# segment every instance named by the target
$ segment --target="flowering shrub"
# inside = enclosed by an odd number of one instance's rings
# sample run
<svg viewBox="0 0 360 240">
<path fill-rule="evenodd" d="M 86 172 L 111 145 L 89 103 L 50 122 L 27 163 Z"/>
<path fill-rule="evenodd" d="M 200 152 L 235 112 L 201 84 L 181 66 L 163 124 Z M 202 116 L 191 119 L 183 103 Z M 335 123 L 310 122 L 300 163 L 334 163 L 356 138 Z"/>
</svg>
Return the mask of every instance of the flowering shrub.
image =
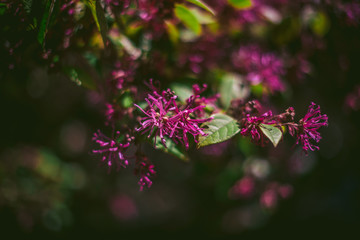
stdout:
<svg viewBox="0 0 360 240">
<path fill-rule="evenodd" d="M 190 160 L 195 161 L 199 155 L 217 158 L 224 156 L 223 162 L 241 159 L 241 166 L 232 179 L 224 184 L 225 188 L 214 187 L 221 197 L 252 200 L 265 209 L 275 209 L 280 199 L 288 199 L 294 191 L 290 180 L 271 173 L 271 156 L 277 156 L 290 166 L 294 157 L 278 152 L 290 152 L 303 159 L 320 149 L 321 128 L 328 125 L 328 116 L 321 111 L 316 93 L 310 91 L 305 103 L 297 101 L 296 89 L 317 83 L 311 61 L 315 52 L 326 48 L 325 36 L 329 32 L 331 19 L 339 20 L 339 24 L 349 27 L 359 27 L 360 4 L 355 1 L 344 1 L 232 0 L 84 0 L 46 1 L 18 0 L 0 2 L 1 43 L 0 77 L 9 76 L 18 70 L 38 64 L 45 67 L 47 73 L 57 75 L 85 88 L 88 93 L 88 103 L 100 108 L 103 124 L 94 127 L 91 156 L 99 160 L 109 171 L 114 170 L 122 174 L 123 170 L 133 169 L 141 192 L 155 185 L 157 174 L 161 175 L 156 162 L 166 160 L 153 158 L 154 149 L 186 162 Z M 344 97 L 343 106 L 354 111 L 359 110 L 359 86 Z M 347 68 L 347 60 L 339 62 L 342 68 Z M 41 92 L 29 90 L 36 98 Z M 221 171 L 225 174 L 229 169 L 225 167 Z M 327 109 L 326 102 L 319 102 Z M 303 152 L 296 155 L 298 148 Z M 309 83 L 310 77 L 316 80 Z"/>
</svg>

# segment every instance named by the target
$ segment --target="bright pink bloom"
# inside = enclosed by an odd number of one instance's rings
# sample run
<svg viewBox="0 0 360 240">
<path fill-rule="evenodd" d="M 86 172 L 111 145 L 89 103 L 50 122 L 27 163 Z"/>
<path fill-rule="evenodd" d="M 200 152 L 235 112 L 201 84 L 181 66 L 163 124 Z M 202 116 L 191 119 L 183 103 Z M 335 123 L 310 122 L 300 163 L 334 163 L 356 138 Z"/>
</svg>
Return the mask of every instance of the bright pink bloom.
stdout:
<svg viewBox="0 0 360 240">
<path fill-rule="evenodd" d="M 292 136 L 296 134 L 297 140 L 296 144 L 300 144 L 303 146 L 303 150 L 307 153 L 309 149 L 312 151 L 320 149 L 313 142 L 317 143 L 321 140 L 321 136 L 318 131 L 320 127 L 328 125 L 328 118 L 326 114 L 321 115 L 320 106 L 316 106 L 316 104 L 312 102 L 309 108 L 307 113 L 304 118 L 300 120 L 298 125 L 294 127 L 289 127 L 289 131 Z"/>
</svg>

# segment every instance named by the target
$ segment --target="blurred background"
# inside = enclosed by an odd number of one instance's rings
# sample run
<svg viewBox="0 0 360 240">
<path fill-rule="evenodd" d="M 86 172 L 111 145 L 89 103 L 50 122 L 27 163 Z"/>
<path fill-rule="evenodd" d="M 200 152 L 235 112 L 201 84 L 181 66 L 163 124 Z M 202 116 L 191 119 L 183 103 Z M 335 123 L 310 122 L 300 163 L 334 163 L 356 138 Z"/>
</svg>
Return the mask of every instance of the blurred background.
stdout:
<svg viewBox="0 0 360 240">
<path fill-rule="evenodd" d="M 320 150 L 306 155 L 286 137 L 276 149 L 271 146 L 261 148 L 240 137 L 198 150 L 190 149 L 191 161 L 185 162 L 145 145 L 145 150 L 156 166 L 157 176 L 151 189 L 140 192 L 137 185 L 138 180 L 131 170 L 108 171 L 91 152 L 94 146 L 91 140 L 93 132 L 104 126 L 104 104 L 102 95 L 92 87 L 85 87 L 63 71 L 64 63 L 77 62 L 79 55 L 95 51 L 96 59 L 106 65 L 111 59 L 98 41 L 102 38 L 95 28 L 85 27 L 92 15 L 87 10 L 76 33 L 70 40 L 60 34 L 68 29 L 62 26 L 70 23 L 63 15 L 48 33 L 47 48 L 52 52 L 46 52 L 37 41 L 37 31 L 27 28 L 36 16 L 42 16 L 44 6 L 32 11 L 30 17 L 23 17 L 16 9 L 26 12 L 26 1 L 14 2 L 12 6 L 7 0 L 0 3 L 1 40 L 0 65 L 0 129 L 0 228 L 4 236 L 9 233 L 13 238 L 53 236 L 60 237 L 95 237 L 132 239 L 166 237 L 172 239 L 196 237 L 201 238 L 233 238 L 254 239 L 268 237 L 350 236 L 357 233 L 360 222 L 360 159 L 358 155 L 360 139 L 360 60 L 360 33 L 359 28 L 360 6 L 357 1 L 300 1 L 293 6 L 285 0 L 270 5 L 281 14 L 280 20 L 257 20 L 237 29 L 237 21 L 228 31 L 233 34 L 228 42 L 224 41 L 224 52 L 239 42 L 253 43 L 252 39 L 270 51 L 296 56 L 303 54 L 307 60 L 301 81 L 296 73 L 299 62 L 290 65 L 283 76 L 286 80 L 287 90 L 271 98 L 272 105 L 282 110 L 292 105 L 300 116 L 304 116 L 311 101 L 316 102 L 329 117 L 329 126 L 320 130 L 323 138 L 319 144 Z M 155 53 L 159 49 L 169 55 L 175 53 L 166 69 L 183 69 L 205 79 L 215 77 L 214 63 L 198 62 L 200 70 L 186 60 L 175 61 L 188 52 L 199 51 L 206 60 L 208 51 L 202 47 L 221 48 L 217 40 L 209 40 L 204 29 L 204 34 L 199 41 L 186 41 L 174 51 L 169 42 L 164 45 L 163 35 L 152 45 Z M 136 76 L 142 81 L 151 77 L 165 81 L 173 75 L 157 71 L 157 65 L 146 72 L 142 69 L 157 58 L 150 54 L 149 61 L 143 64 Z M 215 1 L 204 1 L 218 12 L 218 21 L 226 26 L 232 21 L 224 18 L 233 7 L 222 7 Z M 79 40 L 95 35 L 87 46 Z M 136 42 L 147 34 L 129 35 Z M 101 80 L 110 71 L 103 66 Z M 214 62 L 221 61 L 221 56 L 215 55 Z M 250 88 L 256 97 L 257 88 Z M 278 10 L 275 4 L 283 4 Z M 275 188 L 279 195 L 274 195 Z"/>
</svg>

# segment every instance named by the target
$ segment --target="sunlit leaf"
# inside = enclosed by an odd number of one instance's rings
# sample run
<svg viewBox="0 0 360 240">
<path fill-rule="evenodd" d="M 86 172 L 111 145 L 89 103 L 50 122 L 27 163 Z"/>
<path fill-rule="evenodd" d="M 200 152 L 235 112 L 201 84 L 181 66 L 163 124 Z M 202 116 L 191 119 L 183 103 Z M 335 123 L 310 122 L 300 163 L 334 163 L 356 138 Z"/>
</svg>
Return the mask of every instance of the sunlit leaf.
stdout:
<svg viewBox="0 0 360 240">
<path fill-rule="evenodd" d="M 198 20 L 190 10 L 185 6 L 180 4 L 176 4 L 175 9 L 175 14 L 178 19 L 181 20 L 184 25 L 191 30 L 197 35 L 200 35 L 202 30 L 201 31 L 201 26 Z"/>
<path fill-rule="evenodd" d="M 199 141 L 197 145 L 198 148 L 205 146 L 222 142 L 227 140 L 236 135 L 240 130 L 238 126 L 238 124 L 236 120 L 229 116 L 224 114 L 215 114 L 212 121 L 202 124 L 201 127 L 205 128 L 204 133 L 208 134 L 205 136 L 200 135 L 198 141 Z"/>
<path fill-rule="evenodd" d="M 225 109 L 227 109 L 230 105 L 231 101 L 234 99 L 241 99 L 245 98 L 249 96 L 249 90 L 248 86 L 246 86 L 243 80 L 240 75 L 236 74 L 228 73 L 221 78 L 220 87 L 220 100 Z"/>
<path fill-rule="evenodd" d="M 178 30 L 174 24 L 169 21 L 165 21 L 167 31 L 170 39 L 173 43 L 177 43 L 179 39 L 179 35 L 180 35 Z"/>
<path fill-rule="evenodd" d="M 104 11 L 101 5 L 99 0 L 85 0 L 85 4 L 88 6 L 92 13 L 93 17 L 98 29 L 101 34 L 104 44 L 104 46 L 107 46 L 108 42 L 107 35 L 108 29 L 107 25 Z"/>
<path fill-rule="evenodd" d="M 199 10 L 198 8 L 189 8 L 189 9 L 192 13 L 197 19 L 200 25 L 201 24 L 212 24 L 216 22 L 216 18 L 215 20 L 214 16 L 207 12 Z"/>
<path fill-rule="evenodd" d="M 203 1 L 199 0 L 187 0 L 187 1 L 196 5 L 204 9 L 214 15 L 215 15 L 215 13 L 213 9 L 205 3 Z"/>
<path fill-rule="evenodd" d="M 274 147 L 276 147 L 282 138 L 283 133 L 282 132 L 280 129 L 271 125 L 264 124 L 260 124 L 259 126 L 261 130 L 268 139 L 273 143 Z"/>
<path fill-rule="evenodd" d="M 228 0 L 229 4 L 239 9 L 243 9 L 250 8 L 252 5 L 252 0 Z"/>
</svg>

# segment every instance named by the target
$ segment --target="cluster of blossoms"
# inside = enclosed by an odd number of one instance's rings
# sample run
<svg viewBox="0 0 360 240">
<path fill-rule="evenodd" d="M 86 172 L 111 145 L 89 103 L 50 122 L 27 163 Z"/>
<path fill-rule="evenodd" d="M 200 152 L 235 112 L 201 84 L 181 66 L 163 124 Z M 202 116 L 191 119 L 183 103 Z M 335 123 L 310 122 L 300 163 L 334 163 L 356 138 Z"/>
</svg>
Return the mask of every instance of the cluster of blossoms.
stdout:
<svg viewBox="0 0 360 240">
<path fill-rule="evenodd" d="M 281 92 L 285 90 L 285 86 L 281 78 L 285 73 L 284 65 L 281 59 L 274 54 L 261 51 L 259 47 L 254 45 L 241 47 L 238 51 L 233 54 L 233 63 L 235 67 L 239 69 L 239 71 L 245 74 L 245 78 L 253 85 L 256 85 L 262 83 L 272 92 L 280 91 Z"/>
<path fill-rule="evenodd" d="M 212 111 L 216 110 L 215 102 L 219 96 L 217 95 L 210 97 L 201 97 L 200 95 L 208 87 L 205 83 L 202 88 L 196 84 L 193 87 L 193 94 L 184 102 L 177 101 L 177 97 L 174 92 L 169 89 L 160 93 L 151 80 L 149 86 L 154 91 L 145 98 L 145 100 L 148 106 L 144 109 L 135 103 L 134 105 L 146 115 L 140 119 L 140 127 L 134 129 L 136 133 L 143 134 L 148 133 L 148 138 L 152 138 L 154 146 L 157 142 L 157 137 L 166 149 L 168 141 L 172 141 L 178 144 L 183 144 L 187 150 L 190 145 L 188 135 L 192 136 L 196 143 L 198 135 L 206 136 L 203 130 L 199 125 L 203 123 L 211 121 L 213 117 L 203 118 L 207 115 L 203 109 L 207 106 L 212 107 Z M 152 185 L 152 179 L 156 174 L 154 166 L 146 156 L 141 151 L 139 145 L 139 141 L 135 142 L 135 136 L 130 134 L 131 130 L 121 136 L 120 131 L 116 131 L 113 137 L 107 137 L 99 130 L 94 134 L 93 141 L 100 146 L 92 152 L 102 156 L 101 161 L 106 163 L 110 169 L 114 167 L 118 170 L 125 168 L 131 164 L 131 159 L 135 159 L 134 168 L 135 173 L 140 179 L 138 183 L 141 190 Z M 107 103 L 105 116 L 106 118 L 105 124 L 115 130 L 116 123 L 126 115 L 133 118 L 131 108 L 123 108 L 116 104 Z M 135 156 L 127 156 L 126 153 L 130 146 L 137 148 Z"/>
<path fill-rule="evenodd" d="M 328 118 L 326 114 L 321 114 L 320 108 L 321 107 L 312 102 L 309 107 L 307 112 L 304 118 L 300 119 L 298 123 L 294 122 L 295 111 L 293 107 L 288 108 L 284 113 L 276 115 L 269 111 L 259 116 L 255 103 L 247 104 L 247 111 L 244 111 L 240 121 L 241 129 L 240 134 L 244 136 L 251 136 L 252 140 L 257 144 L 264 145 L 267 139 L 261 129 L 261 125 L 264 126 L 268 125 L 277 127 L 279 130 L 283 131 L 282 127 L 287 127 L 291 136 L 296 137 L 296 144 L 302 145 L 303 150 L 306 154 L 310 150 L 312 151 L 320 149 L 315 144 L 319 142 L 321 138 L 319 131 L 318 133 L 319 128 L 328 125 Z M 253 112 L 253 114 L 247 113 L 248 112 Z"/>
<path fill-rule="evenodd" d="M 205 105 L 198 104 L 197 106 L 193 107 L 199 95 L 191 96 L 186 102 L 186 104 L 180 104 L 176 102 L 177 96 L 169 89 L 160 94 L 154 90 L 153 94 L 148 94 L 148 98 L 145 99 L 149 106 L 145 110 L 139 106 L 135 104 L 146 116 L 141 119 L 141 126 L 135 130 L 144 133 L 149 132 L 148 137 L 149 138 L 153 135 L 155 136 L 154 143 L 156 143 L 156 138 L 160 137 L 161 142 L 166 148 L 166 137 L 172 140 L 176 143 L 182 143 L 188 150 L 189 146 L 188 134 L 192 135 L 196 143 L 196 138 L 199 134 L 204 135 L 203 129 L 199 127 L 199 124 L 212 120 L 212 118 L 198 119 L 196 117 L 196 113 L 204 111 Z"/>
<path fill-rule="evenodd" d="M 118 172 L 122 168 L 126 168 L 130 165 L 130 161 L 135 158 L 135 162 L 134 171 L 135 175 L 139 176 L 139 181 L 140 191 L 142 191 L 145 187 L 149 188 L 152 184 L 152 179 L 156 174 L 154 166 L 147 157 L 143 156 L 139 151 L 135 156 L 127 156 L 126 152 L 132 143 L 133 144 L 135 137 L 125 133 L 125 136 L 120 135 L 119 131 L 116 132 L 114 137 L 110 138 L 105 135 L 99 130 L 95 134 L 94 132 L 93 141 L 100 146 L 93 150 L 93 154 L 101 155 L 101 161 L 107 165 L 110 173 L 111 169 L 115 167 Z M 120 140 L 122 136 L 125 139 Z"/>
<path fill-rule="evenodd" d="M 124 143 L 119 143 L 118 140 L 120 136 L 120 132 L 118 130 L 114 138 L 110 138 L 104 135 L 99 129 L 94 135 L 92 140 L 98 144 L 100 148 L 98 149 L 94 149 L 93 152 L 95 154 L 99 154 L 102 156 L 101 161 L 106 162 L 110 170 L 115 164 L 118 171 L 121 168 L 126 168 L 129 164 L 128 160 L 124 153 L 130 145 L 130 142 L 134 139 L 127 135 L 127 139 L 125 139 Z"/>
</svg>

